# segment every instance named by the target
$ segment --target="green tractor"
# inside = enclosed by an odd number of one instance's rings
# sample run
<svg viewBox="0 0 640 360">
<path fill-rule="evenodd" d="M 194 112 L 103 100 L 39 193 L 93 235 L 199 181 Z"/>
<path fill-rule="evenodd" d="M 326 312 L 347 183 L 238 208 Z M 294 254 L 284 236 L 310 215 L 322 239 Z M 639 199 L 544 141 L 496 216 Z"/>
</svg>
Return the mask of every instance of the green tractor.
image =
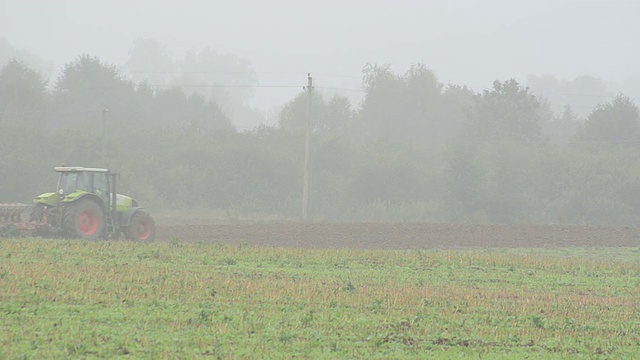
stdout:
<svg viewBox="0 0 640 360">
<path fill-rule="evenodd" d="M 122 233 L 128 240 L 153 241 L 156 232 L 154 220 L 133 198 L 116 193 L 116 186 L 118 174 L 102 168 L 68 167 L 64 166 L 54 168 L 59 174 L 57 191 L 42 194 L 34 199 L 34 204 L 30 207 L 28 215 L 28 222 L 14 225 L 18 230 L 24 229 L 31 230 L 41 234 L 56 235 L 72 238 L 90 239 L 90 240 L 108 237 L 119 237 Z"/>
</svg>

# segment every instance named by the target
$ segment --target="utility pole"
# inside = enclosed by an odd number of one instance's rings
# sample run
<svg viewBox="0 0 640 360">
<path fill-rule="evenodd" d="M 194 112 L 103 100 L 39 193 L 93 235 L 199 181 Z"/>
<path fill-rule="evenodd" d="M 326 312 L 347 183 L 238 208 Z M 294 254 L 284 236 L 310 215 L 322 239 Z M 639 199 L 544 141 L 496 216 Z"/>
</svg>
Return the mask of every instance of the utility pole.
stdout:
<svg viewBox="0 0 640 360">
<path fill-rule="evenodd" d="M 310 142 L 312 127 L 312 97 L 313 87 L 312 78 L 308 72 L 308 85 L 304 88 L 307 93 L 307 125 L 305 141 L 305 148 L 303 170 L 303 179 L 302 202 L 302 219 L 307 222 L 308 194 L 309 172 L 309 164 Z"/>
<path fill-rule="evenodd" d="M 106 168 L 106 121 L 108 109 L 104 108 L 102 112 L 102 129 L 101 150 L 101 161 L 102 165 L 100 166 L 105 166 Z"/>
</svg>

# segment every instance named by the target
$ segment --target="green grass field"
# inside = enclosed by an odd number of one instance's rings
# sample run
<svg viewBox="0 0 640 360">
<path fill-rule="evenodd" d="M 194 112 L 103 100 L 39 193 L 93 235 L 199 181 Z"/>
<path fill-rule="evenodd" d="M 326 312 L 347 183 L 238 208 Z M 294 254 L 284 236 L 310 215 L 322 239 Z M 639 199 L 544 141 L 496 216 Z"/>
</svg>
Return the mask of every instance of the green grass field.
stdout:
<svg viewBox="0 0 640 360">
<path fill-rule="evenodd" d="M 101 357 L 164 358 L 385 358 L 547 358 L 570 357 L 618 359 L 640 357 L 640 249 L 632 248 L 424 251 L 317 250 L 205 244 L 106 242 L 30 239 L 0 239 L 0 359 L 89 358 Z"/>
</svg>

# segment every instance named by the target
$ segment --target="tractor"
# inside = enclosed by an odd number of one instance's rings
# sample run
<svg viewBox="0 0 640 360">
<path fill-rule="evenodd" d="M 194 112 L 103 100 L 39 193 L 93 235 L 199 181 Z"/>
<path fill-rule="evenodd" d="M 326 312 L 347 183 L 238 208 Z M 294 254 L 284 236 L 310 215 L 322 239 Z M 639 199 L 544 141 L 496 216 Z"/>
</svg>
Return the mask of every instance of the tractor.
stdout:
<svg viewBox="0 0 640 360">
<path fill-rule="evenodd" d="M 129 240 L 152 241 L 156 232 L 154 220 L 133 198 L 117 193 L 116 188 L 118 173 L 100 168 L 72 167 L 63 166 L 53 168 L 59 173 L 57 191 L 41 194 L 34 199 L 32 206 L 19 204 L 0 205 L 0 234 L 11 235 L 28 232 L 34 235 L 87 239 L 111 238 L 118 237 L 122 234 Z"/>
</svg>

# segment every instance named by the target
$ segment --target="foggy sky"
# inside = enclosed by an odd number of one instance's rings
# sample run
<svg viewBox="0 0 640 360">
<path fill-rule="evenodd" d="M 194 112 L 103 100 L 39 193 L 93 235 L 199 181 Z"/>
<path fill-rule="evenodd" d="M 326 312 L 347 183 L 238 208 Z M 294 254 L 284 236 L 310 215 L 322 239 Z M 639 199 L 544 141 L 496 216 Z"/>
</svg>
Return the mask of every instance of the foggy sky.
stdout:
<svg viewBox="0 0 640 360">
<path fill-rule="evenodd" d="M 514 77 L 524 83 L 527 74 L 552 74 L 565 80 L 584 74 L 591 74 L 606 81 L 623 82 L 629 78 L 640 77 L 640 46 L 640 1 L 572 1 L 568 0 L 512 1 L 483 1 L 469 0 L 447 1 L 357 1 L 243 0 L 234 1 L 68 0 L 0 0 L 0 35 L 16 47 L 53 61 L 57 68 L 83 53 L 95 55 L 105 61 L 122 65 L 126 60 L 133 41 L 138 38 L 153 38 L 165 44 L 178 58 L 188 50 L 210 47 L 221 53 L 232 53 L 249 59 L 258 73 L 262 85 L 305 85 L 307 71 L 323 86 L 349 88 L 358 87 L 363 66 L 367 63 L 391 63 L 395 71 L 403 73 L 411 63 L 423 62 L 434 71 L 442 82 L 468 85 L 475 88 L 488 88 L 493 80 Z M 296 90 L 267 89 L 256 91 L 255 105 L 268 109 L 290 99 Z"/>
</svg>

